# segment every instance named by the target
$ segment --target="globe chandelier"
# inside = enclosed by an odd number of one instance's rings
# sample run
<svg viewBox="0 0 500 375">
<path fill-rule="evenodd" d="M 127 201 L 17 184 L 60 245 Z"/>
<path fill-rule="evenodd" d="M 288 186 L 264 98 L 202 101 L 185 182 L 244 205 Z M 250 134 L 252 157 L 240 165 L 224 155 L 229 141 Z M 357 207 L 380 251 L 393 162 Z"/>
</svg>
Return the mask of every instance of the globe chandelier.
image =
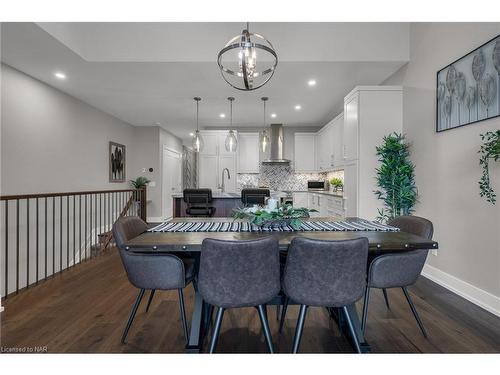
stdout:
<svg viewBox="0 0 500 375">
<path fill-rule="evenodd" d="M 266 84 L 273 76 L 278 62 L 278 57 L 274 48 L 270 42 L 262 36 L 249 31 L 249 23 L 247 22 L 246 27 L 240 34 L 232 38 L 223 48 L 218 54 L 217 61 L 219 67 L 223 78 L 230 86 L 239 90 L 248 91 L 254 90 L 259 88 Z"/>
</svg>

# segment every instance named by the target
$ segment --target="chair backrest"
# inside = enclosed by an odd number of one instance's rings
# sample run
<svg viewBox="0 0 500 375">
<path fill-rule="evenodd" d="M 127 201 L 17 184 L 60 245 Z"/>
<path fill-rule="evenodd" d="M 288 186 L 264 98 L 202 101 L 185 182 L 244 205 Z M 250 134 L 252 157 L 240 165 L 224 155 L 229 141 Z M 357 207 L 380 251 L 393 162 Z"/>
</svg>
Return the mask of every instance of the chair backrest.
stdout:
<svg viewBox="0 0 500 375">
<path fill-rule="evenodd" d="M 355 302 L 363 296 L 366 283 L 366 267 L 368 252 L 368 238 L 362 238 L 350 240 L 333 241 L 317 240 L 306 238 L 294 238 L 291 243 L 288 252 L 283 281 L 283 288 L 286 294 L 297 303 L 313 306 L 341 307 Z"/>
<path fill-rule="evenodd" d="M 262 239 L 247 241 L 226 241 L 211 239 L 205 239 L 202 244 L 198 286 L 199 290 L 205 301 L 213 305 L 226 308 L 235 307 L 254 306 L 266 303 L 280 292 L 280 278 L 279 245 L 277 240 L 271 236 Z"/>
<path fill-rule="evenodd" d="M 131 239 L 139 235 L 147 230 L 147 224 L 140 217 L 131 216 L 129 217 L 121 217 L 113 224 L 113 236 L 119 250 L 120 256 L 130 282 L 138 288 L 163 290 L 181 288 L 185 286 L 184 265 L 182 261 L 176 256 L 168 254 L 135 254 L 125 248 L 125 243 Z"/>
<path fill-rule="evenodd" d="M 421 272 L 425 263 L 428 252 L 427 248 L 418 250 L 406 251 L 398 253 L 386 254 L 379 256 L 373 260 L 370 265 L 368 277 L 368 282 L 371 287 L 383 288 L 400 287 L 408 286 L 414 284 Z M 399 216 L 389 222 L 388 224 L 399 228 L 405 232 L 411 233 L 430 240 L 433 235 L 433 226 L 432 222 L 424 218 L 416 216 Z"/>
<path fill-rule="evenodd" d="M 270 197 L 270 191 L 269 189 L 259 188 L 246 188 L 241 190 L 241 201 L 246 205 L 260 204 L 264 204 L 265 203 L 265 199 L 266 197 Z"/>
<path fill-rule="evenodd" d="M 212 202 L 212 190 L 207 188 L 203 188 L 197 189 L 190 188 L 188 189 L 184 189 L 183 194 L 183 201 L 189 205 L 196 205 L 205 206 Z"/>
<path fill-rule="evenodd" d="M 123 249 L 125 243 L 131 239 L 146 231 L 147 229 L 147 224 L 140 218 L 136 216 L 124 216 L 126 217 L 121 217 L 114 223 L 112 231 L 113 231 L 113 237 L 115 241 L 118 248 Z"/>
<path fill-rule="evenodd" d="M 406 216 L 400 216 L 393 219 L 388 222 L 389 225 L 400 228 L 402 231 L 414 234 L 423 237 L 427 239 L 432 239 L 433 233 L 433 226 L 432 222 L 427 219 L 421 217 L 405 215 Z"/>
</svg>

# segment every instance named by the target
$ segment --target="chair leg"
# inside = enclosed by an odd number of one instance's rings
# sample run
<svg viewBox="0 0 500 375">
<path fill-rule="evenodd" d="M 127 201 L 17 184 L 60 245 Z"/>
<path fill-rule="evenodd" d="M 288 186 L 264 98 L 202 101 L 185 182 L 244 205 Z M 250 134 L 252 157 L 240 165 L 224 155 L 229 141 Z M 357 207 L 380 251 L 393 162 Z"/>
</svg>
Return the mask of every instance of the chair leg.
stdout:
<svg viewBox="0 0 500 375">
<path fill-rule="evenodd" d="M 387 290 L 384 288 L 382 289 L 386 305 L 389 310 L 390 308 L 389 301 L 388 299 Z"/>
<path fill-rule="evenodd" d="M 298 320 L 296 329 L 294 337 L 293 344 L 292 353 L 296 354 L 297 353 L 298 353 L 299 348 L 304 325 L 305 321 L 306 314 L 308 306 L 306 305 L 301 305 L 300 308 Z"/>
<path fill-rule="evenodd" d="M 276 305 L 276 320 L 278 320 L 279 322 L 280 316 L 280 310 L 281 312 L 280 307 L 281 307 L 280 305 Z"/>
<path fill-rule="evenodd" d="M 361 350 L 359 342 L 352 321 L 351 317 L 348 310 L 346 306 L 345 305 L 342 309 L 344 313 L 352 339 L 354 343 L 356 350 L 358 354 L 361 354 Z"/>
<path fill-rule="evenodd" d="M 129 318 L 122 336 L 121 342 L 124 344 L 130 328 L 135 317 L 137 310 L 144 295 L 145 291 L 145 289 L 140 289 L 139 293 L 137 297 L 131 312 Z"/>
<path fill-rule="evenodd" d="M 179 298 L 180 312 L 182 323 L 185 338 L 186 344 L 188 343 L 189 339 L 188 329 L 186 317 L 185 307 L 184 300 L 183 291 L 182 289 L 178 289 Z"/>
<path fill-rule="evenodd" d="M 365 292 L 363 309 L 362 316 L 361 329 L 363 332 L 364 333 L 366 327 L 366 323 L 368 308 L 369 300 L 370 288 L 371 287 L 367 286 Z"/>
<path fill-rule="evenodd" d="M 221 307 L 218 307 L 215 324 L 213 330 L 211 340 L 209 346 L 209 352 L 210 354 L 214 353 L 217 343 L 218 337 L 219 335 L 222 322 L 225 309 Z"/>
<path fill-rule="evenodd" d="M 274 353 L 273 343 L 272 342 L 272 338 L 268 322 L 266 310 L 266 306 L 264 305 L 258 305 L 257 308 L 261 322 L 262 327 L 264 334 L 269 353 Z"/>
<path fill-rule="evenodd" d="M 153 297 L 155 293 L 155 289 L 152 289 L 150 293 L 150 294 L 146 308 L 146 312 L 148 312 L 150 305 L 152 301 Z"/>
<path fill-rule="evenodd" d="M 427 338 L 427 334 L 422 322 L 414 305 L 412 300 L 411 299 L 406 287 L 402 287 L 402 289 L 404 293 L 408 303 L 409 304 L 413 314 L 423 334 L 423 336 Z"/>
<path fill-rule="evenodd" d="M 281 334 L 282 332 L 285 320 L 289 300 L 288 296 L 287 298 L 286 296 L 282 307 L 281 314 L 279 329 L 279 333 Z"/>
</svg>

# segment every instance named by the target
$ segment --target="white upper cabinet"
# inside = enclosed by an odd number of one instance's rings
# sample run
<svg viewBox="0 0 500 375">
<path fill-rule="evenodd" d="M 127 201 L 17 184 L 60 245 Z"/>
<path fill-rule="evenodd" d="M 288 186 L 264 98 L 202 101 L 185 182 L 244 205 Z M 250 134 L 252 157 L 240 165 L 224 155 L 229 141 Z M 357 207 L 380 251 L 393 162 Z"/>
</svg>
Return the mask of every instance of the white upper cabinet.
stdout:
<svg viewBox="0 0 500 375">
<path fill-rule="evenodd" d="M 198 156 L 198 187 L 203 188 L 209 188 L 215 190 L 221 189 L 222 179 L 222 172 L 224 168 L 228 168 L 230 175 L 230 179 L 227 178 L 227 173 L 224 178 L 225 191 L 233 193 L 236 189 L 236 168 L 237 152 L 227 152 L 225 149 L 225 141 L 228 131 L 200 131 L 203 142 L 203 147 Z"/>
<path fill-rule="evenodd" d="M 259 173 L 259 156 L 260 152 L 259 145 L 259 132 L 253 133 L 238 133 L 238 143 L 237 150 L 238 154 L 237 171 L 239 173 Z"/>
<path fill-rule="evenodd" d="M 344 113 L 343 150 L 343 157 L 344 161 L 352 161 L 358 159 L 358 141 L 359 119 L 359 93 L 356 92 L 350 96 L 346 97 L 344 104 Z"/>
<path fill-rule="evenodd" d="M 294 166 L 295 172 L 312 172 L 316 171 L 316 151 L 316 133 L 295 133 L 294 146 Z"/>
<path fill-rule="evenodd" d="M 342 153 L 343 145 L 343 114 L 340 114 L 329 123 L 322 128 L 316 135 L 316 171 L 322 172 L 334 170 L 343 164 L 343 157 Z"/>
<path fill-rule="evenodd" d="M 335 120 L 332 128 L 333 132 L 333 155 L 334 153 L 333 160 L 333 167 L 337 168 L 338 167 L 343 166 L 344 161 L 343 156 L 343 148 L 344 126 L 344 115 L 342 112 Z"/>
<path fill-rule="evenodd" d="M 401 133 L 403 118 L 402 112 L 403 104 L 403 91 L 401 86 L 358 86 L 345 97 L 344 104 L 344 192 L 346 216 L 357 216 L 371 220 L 375 219 L 378 215 L 378 209 L 382 208 L 382 203 L 373 192 L 376 188 L 376 170 L 379 164 L 376 154 L 376 147 L 381 145 L 383 137 L 394 132 Z"/>
<path fill-rule="evenodd" d="M 219 136 L 217 132 L 215 131 L 200 131 L 203 143 L 203 147 L 199 153 L 201 155 L 216 155 L 218 154 L 219 142 Z"/>
</svg>

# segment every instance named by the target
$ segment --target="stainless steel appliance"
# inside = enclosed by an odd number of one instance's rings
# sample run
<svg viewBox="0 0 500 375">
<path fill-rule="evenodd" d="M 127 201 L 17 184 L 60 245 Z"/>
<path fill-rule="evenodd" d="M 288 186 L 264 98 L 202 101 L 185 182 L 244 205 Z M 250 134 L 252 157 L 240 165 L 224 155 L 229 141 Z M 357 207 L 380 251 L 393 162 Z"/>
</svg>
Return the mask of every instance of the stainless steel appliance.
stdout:
<svg viewBox="0 0 500 375">
<path fill-rule="evenodd" d="M 328 190 L 329 188 L 329 186 L 328 181 L 310 180 L 308 181 L 307 182 L 307 186 L 308 190 Z"/>
</svg>

